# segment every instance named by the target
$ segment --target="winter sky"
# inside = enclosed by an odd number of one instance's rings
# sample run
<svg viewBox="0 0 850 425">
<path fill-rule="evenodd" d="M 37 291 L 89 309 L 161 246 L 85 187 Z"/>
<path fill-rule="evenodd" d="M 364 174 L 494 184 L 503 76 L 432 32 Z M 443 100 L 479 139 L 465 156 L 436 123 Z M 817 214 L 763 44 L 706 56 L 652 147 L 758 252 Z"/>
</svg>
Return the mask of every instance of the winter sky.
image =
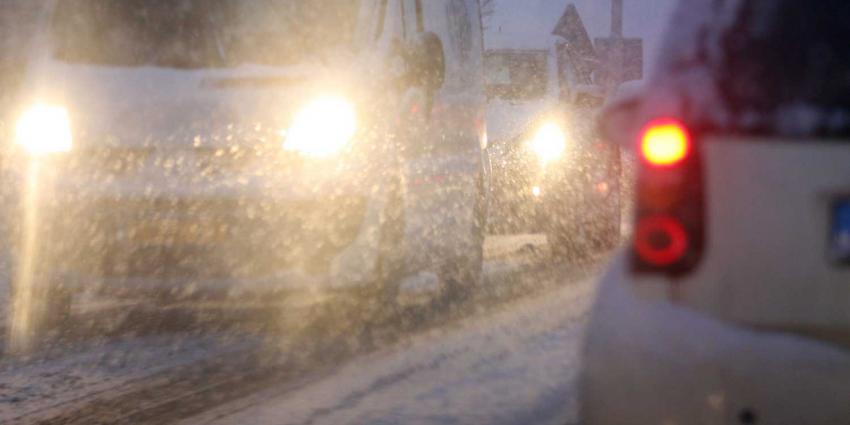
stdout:
<svg viewBox="0 0 850 425">
<path fill-rule="evenodd" d="M 496 12 L 490 22 L 486 37 L 488 48 L 542 48 L 546 46 L 552 30 L 568 4 L 575 4 L 592 38 L 606 36 L 610 33 L 610 0 L 496 0 Z M 670 14 L 677 0 L 624 0 L 624 36 L 629 37 L 639 37 L 644 38 L 647 69 L 651 69 L 653 62 Z"/>
</svg>

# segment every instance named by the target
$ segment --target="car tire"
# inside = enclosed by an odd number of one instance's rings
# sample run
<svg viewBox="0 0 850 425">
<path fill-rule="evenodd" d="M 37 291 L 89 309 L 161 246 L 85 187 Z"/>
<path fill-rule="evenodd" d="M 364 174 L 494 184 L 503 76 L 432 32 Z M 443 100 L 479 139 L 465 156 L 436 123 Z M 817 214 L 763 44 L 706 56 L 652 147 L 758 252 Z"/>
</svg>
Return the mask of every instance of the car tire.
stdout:
<svg viewBox="0 0 850 425">
<path fill-rule="evenodd" d="M 406 270 L 406 258 L 404 242 L 405 226 L 405 207 L 403 186 L 400 178 L 393 178 L 386 186 L 386 200 L 385 207 L 380 219 L 377 270 L 377 290 L 381 307 L 394 306 L 398 303 L 401 282 Z"/>
<path fill-rule="evenodd" d="M 487 226 L 487 199 L 482 175 L 478 180 L 477 186 L 478 194 L 475 201 L 473 227 L 471 231 L 471 249 L 460 256 L 453 259 L 441 267 L 438 274 L 439 280 L 444 283 L 445 299 L 452 302 L 462 302 L 470 298 L 477 288 L 481 286 L 483 271 L 483 248 L 485 237 L 485 230 Z"/>
<path fill-rule="evenodd" d="M 599 235 L 594 240 L 594 247 L 600 250 L 609 250 L 618 246 L 621 238 L 621 233 L 619 223 L 606 226 L 601 230 Z"/>
<path fill-rule="evenodd" d="M 621 236 L 619 217 L 616 222 L 603 223 L 598 225 L 589 225 L 581 229 L 576 226 L 565 226 L 569 228 L 550 229 L 547 234 L 551 252 L 554 258 L 560 260 L 582 260 L 594 254 L 615 248 L 620 242 Z"/>
<path fill-rule="evenodd" d="M 550 246 L 550 250 L 553 258 L 557 260 L 577 260 L 587 253 L 587 247 L 583 240 L 570 235 L 563 231 L 553 232 L 547 232 L 547 239 Z"/>
</svg>

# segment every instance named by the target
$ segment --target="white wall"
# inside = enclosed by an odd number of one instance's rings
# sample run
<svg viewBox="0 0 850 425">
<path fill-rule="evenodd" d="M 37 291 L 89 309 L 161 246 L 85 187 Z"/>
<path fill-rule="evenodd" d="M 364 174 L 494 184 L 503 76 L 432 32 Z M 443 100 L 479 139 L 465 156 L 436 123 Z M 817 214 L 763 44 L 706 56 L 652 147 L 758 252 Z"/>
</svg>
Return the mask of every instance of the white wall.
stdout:
<svg viewBox="0 0 850 425">
<path fill-rule="evenodd" d="M 540 48 L 545 47 L 553 29 L 568 3 L 575 4 L 592 38 L 606 36 L 610 33 L 610 0 L 496 0 L 496 12 L 490 21 L 485 37 L 485 42 L 489 48 Z M 645 48 L 646 69 L 650 71 L 664 31 L 673 8 L 678 0 L 624 0 L 624 36 L 644 38 Z"/>
</svg>

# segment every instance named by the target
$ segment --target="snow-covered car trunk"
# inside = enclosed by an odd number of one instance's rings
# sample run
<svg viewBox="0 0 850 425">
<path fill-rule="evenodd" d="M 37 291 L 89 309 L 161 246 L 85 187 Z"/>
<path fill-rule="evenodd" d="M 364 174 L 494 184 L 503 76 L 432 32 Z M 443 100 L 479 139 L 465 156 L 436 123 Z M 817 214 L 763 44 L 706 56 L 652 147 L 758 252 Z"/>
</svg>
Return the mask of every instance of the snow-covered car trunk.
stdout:
<svg viewBox="0 0 850 425">
<path fill-rule="evenodd" d="M 759 327 L 808 333 L 825 338 L 844 338 L 850 328 L 850 285 L 850 268 L 833 256 L 834 231 L 837 209 L 850 196 L 850 144 L 836 141 L 718 137 L 709 137 L 698 142 L 704 164 L 705 223 L 706 243 L 702 259 L 692 274 L 670 278 L 642 277 L 639 273 L 634 283 L 639 286 L 655 281 L 668 290 L 675 302 L 692 306 L 729 320 Z"/>
<path fill-rule="evenodd" d="M 816 140 L 763 140 L 743 139 L 709 140 L 704 143 L 707 208 L 707 245 L 704 263 L 693 276 L 679 283 L 684 301 L 710 310 L 721 316 L 755 325 L 806 331 L 828 336 L 837 332 L 845 335 L 850 326 L 850 269 L 833 258 L 833 223 L 838 203 L 850 201 L 850 143 Z"/>
</svg>

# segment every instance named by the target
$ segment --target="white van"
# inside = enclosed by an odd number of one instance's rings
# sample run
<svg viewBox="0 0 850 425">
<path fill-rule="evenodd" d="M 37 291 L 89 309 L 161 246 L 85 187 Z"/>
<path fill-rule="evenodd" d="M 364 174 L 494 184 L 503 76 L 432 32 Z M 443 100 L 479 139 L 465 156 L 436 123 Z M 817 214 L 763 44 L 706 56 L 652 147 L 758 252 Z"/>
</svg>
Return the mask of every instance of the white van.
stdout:
<svg viewBox="0 0 850 425">
<path fill-rule="evenodd" d="M 480 274 L 488 176 L 484 161 L 484 97 L 480 11 L 477 0 L 129 0 L 49 0 L 41 15 L 25 80 L 19 92 L 3 156 L 20 189 L 20 212 L 9 214 L 19 230 L 12 333 L 24 339 L 66 318 L 75 295 L 89 291 L 121 295 L 152 294 L 164 299 L 257 293 L 316 299 L 329 291 L 372 288 L 391 304 L 401 275 L 433 268 L 452 290 L 473 285 Z"/>
</svg>

